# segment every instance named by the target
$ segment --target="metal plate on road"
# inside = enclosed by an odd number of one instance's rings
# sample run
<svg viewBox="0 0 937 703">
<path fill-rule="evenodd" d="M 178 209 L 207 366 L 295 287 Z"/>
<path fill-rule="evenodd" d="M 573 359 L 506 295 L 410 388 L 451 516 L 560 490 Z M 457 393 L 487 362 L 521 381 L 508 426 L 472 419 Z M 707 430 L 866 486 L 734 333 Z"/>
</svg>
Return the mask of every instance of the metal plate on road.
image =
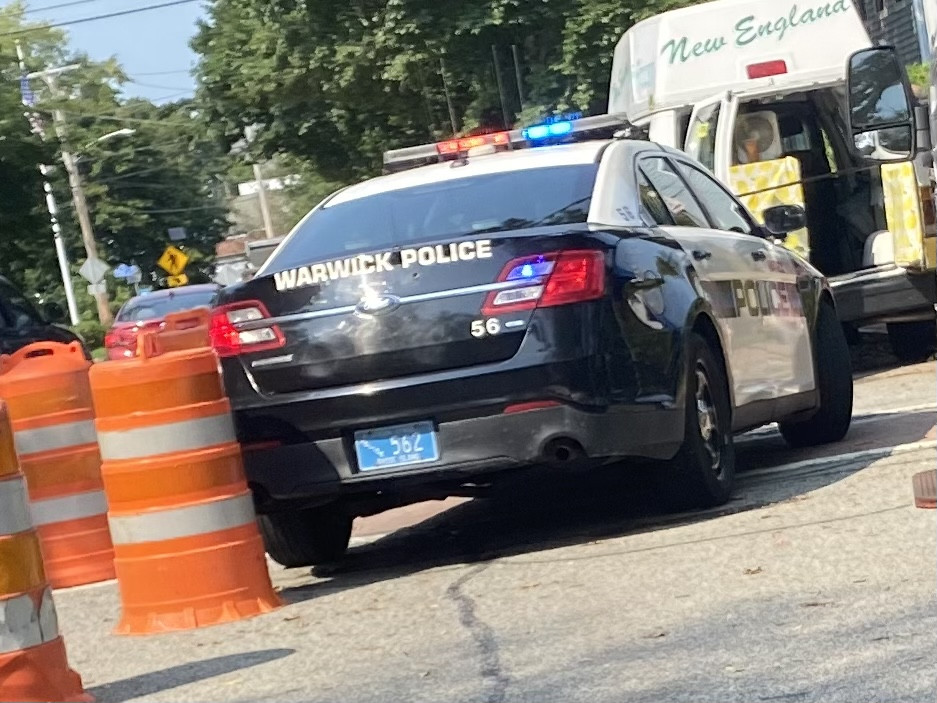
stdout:
<svg viewBox="0 0 937 703">
<path fill-rule="evenodd" d="M 937 509 L 937 470 L 931 470 L 919 473 L 913 476 L 912 483 L 916 507 L 926 509 Z"/>
<path fill-rule="evenodd" d="M 440 459 L 436 435 L 432 422 L 427 421 L 416 423 L 355 432 L 354 440 L 359 469 L 361 472 L 376 470 L 397 468 L 407 466 L 434 462 Z"/>
</svg>

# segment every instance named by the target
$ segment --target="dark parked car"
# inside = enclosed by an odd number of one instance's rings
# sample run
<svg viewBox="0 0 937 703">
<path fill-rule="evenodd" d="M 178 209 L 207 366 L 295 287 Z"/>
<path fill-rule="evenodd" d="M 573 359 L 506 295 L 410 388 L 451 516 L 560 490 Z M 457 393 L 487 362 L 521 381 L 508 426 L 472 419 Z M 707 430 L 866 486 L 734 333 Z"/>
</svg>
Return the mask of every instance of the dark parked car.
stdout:
<svg viewBox="0 0 937 703">
<path fill-rule="evenodd" d="M 33 303 L 5 278 L 0 275 L 0 353 L 10 354 L 31 343 L 41 341 L 53 341 L 62 343 L 81 342 L 87 358 L 91 358 L 87 348 L 79 337 L 67 328 L 58 324 L 67 318 L 61 307 L 54 303 L 45 304 L 41 312 Z"/>
</svg>

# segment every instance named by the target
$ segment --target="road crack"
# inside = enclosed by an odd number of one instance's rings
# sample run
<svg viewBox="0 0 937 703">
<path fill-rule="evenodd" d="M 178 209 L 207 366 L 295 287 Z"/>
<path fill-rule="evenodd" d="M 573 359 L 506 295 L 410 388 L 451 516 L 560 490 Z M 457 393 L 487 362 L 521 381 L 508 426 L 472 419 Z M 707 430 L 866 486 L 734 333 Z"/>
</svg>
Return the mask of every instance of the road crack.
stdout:
<svg viewBox="0 0 937 703">
<path fill-rule="evenodd" d="M 482 564 L 460 576 L 446 589 L 446 596 L 456 604 L 461 625 L 468 631 L 477 648 L 481 662 L 481 675 L 483 680 L 490 683 L 492 689 L 484 703 L 504 703 L 510 679 L 503 670 L 497 639 L 494 630 L 477 616 L 475 601 L 461 589 L 470 580 L 488 568 L 490 564 Z"/>
</svg>

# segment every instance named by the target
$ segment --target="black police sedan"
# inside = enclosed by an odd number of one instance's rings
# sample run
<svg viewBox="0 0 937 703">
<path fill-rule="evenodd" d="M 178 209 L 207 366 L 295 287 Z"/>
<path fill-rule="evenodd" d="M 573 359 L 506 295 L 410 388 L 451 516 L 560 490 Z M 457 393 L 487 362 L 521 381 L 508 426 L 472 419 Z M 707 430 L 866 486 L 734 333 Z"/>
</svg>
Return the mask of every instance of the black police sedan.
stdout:
<svg viewBox="0 0 937 703">
<path fill-rule="evenodd" d="M 598 465 L 636 458 L 652 461 L 664 495 L 678 508 L 719 505 L 730 497 L 736 468 L 732 434 L 775 421 L 790 444 L 804 446 L 839 440 L 848 430 L 852 409 L 852 383 L 847 348 L 827 283 L 820 273 L 780 243 L 786 233 L 804 227 L 804 212 L 795 206 L 777 206 L 760 225 L 708 171 L 676 149 L 602 134 L 594 117 L 546 130 L 569 143 L 537 145 L 543 130 L 494 134 L 387 154 L 390 173 L 341 190 L 316 207 L 281 244 L 253 280 L 224 288 L 216 301 L 211 332 L 222 366 L 268 551 L 282 565 L 299 566 L 337 559 L 347 547 L 352 518 L 421 499 L 457 494 L 518 467 Z"/>
</svg>

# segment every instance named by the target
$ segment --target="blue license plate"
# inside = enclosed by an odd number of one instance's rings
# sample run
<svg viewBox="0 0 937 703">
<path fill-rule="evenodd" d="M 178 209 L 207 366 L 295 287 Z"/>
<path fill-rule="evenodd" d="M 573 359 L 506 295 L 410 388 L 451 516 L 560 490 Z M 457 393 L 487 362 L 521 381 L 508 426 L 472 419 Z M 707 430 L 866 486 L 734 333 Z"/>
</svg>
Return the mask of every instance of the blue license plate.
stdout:
<svg viewBox="0 0 937 703">
<path fill-rule="evenodd" d="M 440 457 L 433 423 L 429 421 L 356 432 L 354 436 L 355 449 L 360 472 L 381 469 L 389 469 L 418 464 L 436 462 Z"/>
</svg>

